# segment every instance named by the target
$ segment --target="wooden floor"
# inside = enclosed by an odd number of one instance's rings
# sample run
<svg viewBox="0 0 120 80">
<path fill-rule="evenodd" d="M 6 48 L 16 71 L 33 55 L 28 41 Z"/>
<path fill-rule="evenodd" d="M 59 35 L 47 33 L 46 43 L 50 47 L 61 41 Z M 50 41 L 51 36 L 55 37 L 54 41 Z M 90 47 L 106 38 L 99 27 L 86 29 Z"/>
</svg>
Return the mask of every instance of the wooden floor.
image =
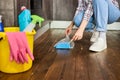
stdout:
<svg viewBox="0 0 120 80">
<path fill-rule="evenodd" d="M 34 48 L 34 53 L 35 59 L 33 63 L 33 65 L 31 69 L 25 72 L 17 74 L 8 74 L 1 72 L 0 73 L 0 80 L 120 80 L 120 31 L 108 31 L 107 34 L 107 39 L 108 47 L 107 49 L 103 51 L 98 53 L 92 52 L 88 50 L 90 45 L 89 38 L 90 40 L 91 34 L 90 32 L 86 32 L 84 35 L 83 39 L 81 41 L 77 41 L 76 40 L 74 49 L 70 50 L 57 50 L 53 47 L 56 42 L 65 37 L 64 32 L 64 30 L 52 29 L 53 30 L 48 30 L 46 33 L 41 36 L 35 41 Z"/>
</svg>

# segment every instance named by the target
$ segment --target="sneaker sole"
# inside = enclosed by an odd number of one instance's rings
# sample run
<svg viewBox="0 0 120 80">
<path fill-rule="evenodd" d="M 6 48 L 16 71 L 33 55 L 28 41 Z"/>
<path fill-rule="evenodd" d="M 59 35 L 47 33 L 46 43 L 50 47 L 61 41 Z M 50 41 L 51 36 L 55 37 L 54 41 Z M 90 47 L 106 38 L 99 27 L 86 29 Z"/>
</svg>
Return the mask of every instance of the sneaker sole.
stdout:
<svg viewBox="0 0 120 80">
<path fill-rule="evenodd" d="M 96 49 L 95 47 L 93 48 L 89 48 L 90 51 L 99 52 L 103 51 L 104 50 L 108 47 L 106 45 L 105 47 L 100 49 Z"/>
</svg>

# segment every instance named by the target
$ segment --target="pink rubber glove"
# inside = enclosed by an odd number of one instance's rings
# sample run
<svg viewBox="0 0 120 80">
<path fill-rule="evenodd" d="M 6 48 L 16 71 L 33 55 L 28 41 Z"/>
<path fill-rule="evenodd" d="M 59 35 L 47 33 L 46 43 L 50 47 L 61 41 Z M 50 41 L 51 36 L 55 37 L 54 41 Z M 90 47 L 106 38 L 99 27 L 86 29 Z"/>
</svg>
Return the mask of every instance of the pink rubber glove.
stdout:
<svg viewBox="0 0 120 80">
<path fill-rule="evenodd" d="M 28 59 L 26 54 L 26 52 L 33 61 L 34 59 L 33 54 L 32 54 L 28 45 L 25 32 L 16 32 L 17 35 L 15 36 L 17 41 L 19 42 L 17 42 L 19 46 L 19 47 L 20 52 L 19 50 L 20 53 L 18 53 L 22 55 L 18 58 L 22 61 L 23 64 L 22 58 L 23 60 L 25 60 L 23 61 L 28 63 Z M 19 36 L 18 37 L 18 35 L 19 35 Z"/>
<path fill-rule="evenodd" d="M 13 37 L 14 33 L 10 32 L 6 32 L 6 33 L 8 40 L 10 48 L 10 61 L 11 61 L 15 60 L 18 64 L 18 53 L 19 49 L 16 41 L 14 35 Z"/>
<path fill-rule="evenodd" d="M 26 54 L 25 49 L 20 49 L 18 56 L 19 55 L 19 57 L 18 57 L 20 62 L 23 63 L 27 62 L 28 64 L 28 60 Z"/>
<path fill-rule="evenodd" d="M 18 51 L 18 62 L 20 62 L 20 63 L 25 63 L 26 62 L 28 63 L 28 60 L 26 55 L 26 47 L 24 46 L 24 43 L 22 42 L 22 38 L 20 37 L 20 33 L 16 33 L 17 35 L 14 35 L 19 49 L 19 51 Z M 19 35 L 19 36 L 18 36 Z"/>
<path fill-rule="evenodd" d="M 18 63 L 23 63 L 27 62 L 28 64 L 28 59 L 26 53 L 29 55 L 32 60 L 34 60 L 34 57 L 29 48 L 28 45 L 25 33 L 23 32 L 8 32 L 6 33 L 7 35 L 10 46 L 10 61 L 13 61 L 14 60 Z"/>
<path fill-rule="evenodd" d="M 26 32 L 23 33 L 20 35 L 24 44 L 24 45 L 26 48 L 26 53 L 30 56 L 31 60 L 34 60 L 34 57 L 31 51 L 30 52 L 30 48 L 28 44 L 26 36 L 22 36 L 27 34 L 24 33 Z"/>
</svg>

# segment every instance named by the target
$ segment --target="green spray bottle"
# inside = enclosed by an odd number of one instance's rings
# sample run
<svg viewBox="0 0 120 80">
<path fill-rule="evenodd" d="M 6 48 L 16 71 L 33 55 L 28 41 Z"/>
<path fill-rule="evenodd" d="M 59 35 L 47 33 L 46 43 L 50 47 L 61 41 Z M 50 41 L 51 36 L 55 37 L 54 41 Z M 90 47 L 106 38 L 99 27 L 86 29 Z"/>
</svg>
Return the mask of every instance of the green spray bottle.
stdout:
<svg viewBox="0 0 120 80">
<path fill-rule="evenodd" d="M 22 31 L 27 32 L 33 32 L 31 31 L 35 28 L 37 21 L 39 24 L 40 27 L 41 25 L 41 24 L 44 20 L 45 19 L 36 15 L 33 15 L 31 16 L 32 20 L 30 23 L 31 24 L 27 24 L 29 25 Z"/>
</svg>

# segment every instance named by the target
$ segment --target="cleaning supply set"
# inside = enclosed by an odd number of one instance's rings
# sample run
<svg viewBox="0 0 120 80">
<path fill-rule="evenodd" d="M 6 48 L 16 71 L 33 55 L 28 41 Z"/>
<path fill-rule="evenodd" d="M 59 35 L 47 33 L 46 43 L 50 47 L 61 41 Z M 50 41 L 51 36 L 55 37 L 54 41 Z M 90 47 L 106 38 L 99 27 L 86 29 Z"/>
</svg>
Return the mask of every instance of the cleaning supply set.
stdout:
<svg viewBox="0 0 120 80">
<path fill-rule="evenodd" d="M 37 19 L 36 16 L 32 16 L 32 23 L 31 20 L 31 15 L 30 11 L 23 6 L 24 7 L 21 7 L 22 12 L 20 14 L 18 17 L 19 22 L 17 23 L 19 23 L 19 27 L 8 27 L 4 28 L 3 26 L 2 19 L 1 21 L 2 16 L 0 14 L 0 71 L 7 73 L 16 73 L 23 72 L 30 69 L 32 66 L 32 61 L 34 60 L 33 51 L 33 47 L 34 37 L 33 35 L 35 34 L 35 30 L 34 29 L 36 22 L 37 22 L 41 23 L 44 19 L 41 18 L 37 16 Z M 33 25 L 30 32 L 25 31 L 23 32 L 24 29 L 28 27 L 27 26 L 31 23 L 35 25 L 34 26 L 33 28 Z M 28 30 L 27 28 L 26 30 Z"/>
<path fill-rule="evenodd" d="M 0 32 L 0 37 L 2 37 L 2 40 L 0 40 L 0 71 L 6 73 L 18 73 L 23 72 L 29 70 L 32 66 L 33 61 L 34 59 L 33 52 L 34 36 L 36 32 L 35 31 L 34 29 L 32 32 L 20 32 L 20 31 L 19 27 L 14 27 L 16 26 L 12 27 L 12 26 L 10 27 L 6 27 L 4 28 L 4 32 Z"/>
<path fill-rule="evenodd" d="M 35 28 L 37 21 L 39 24 L 40 27 L 41 25 L 41 24 L 44 20 L 44 18 L 40 17 L 37 15 L 31 15 L 30 10 L 29 10 L 24 6 L 22 6 L 21 9 L 22 12 L 19 14 L 18 19 L 20 30 L 22 32 L 33 32 L 31 31 Z"/>
</svg>

